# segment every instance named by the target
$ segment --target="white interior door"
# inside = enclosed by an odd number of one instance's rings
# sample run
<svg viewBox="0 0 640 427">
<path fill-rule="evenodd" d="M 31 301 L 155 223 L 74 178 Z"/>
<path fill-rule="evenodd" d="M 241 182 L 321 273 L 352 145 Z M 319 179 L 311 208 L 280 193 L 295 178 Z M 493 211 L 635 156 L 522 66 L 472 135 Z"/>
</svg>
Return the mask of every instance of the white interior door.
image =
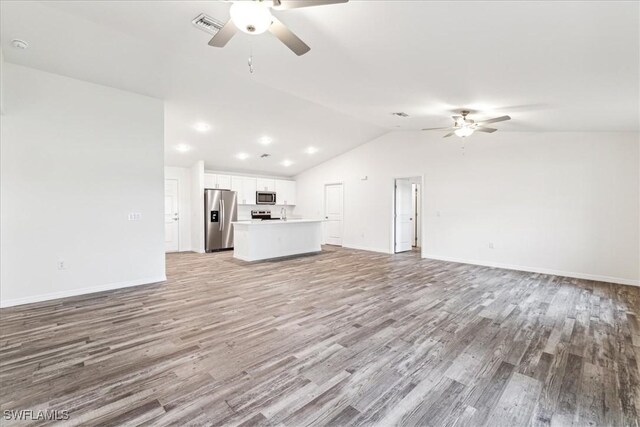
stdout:
<svg viewBox="0 0 640 427">
<path fill-rule="evenodd" d="M 325 186 L 325 212 L 324 235 L 324 243 L 332 245 L 342 245 L 343 221 L 343 188 L 342 184 L 329 184 Z"/>
<path fill-rule="evenodd" d="M 409 180 L 397 179 L 395 189 L 395 253 L 412 250 L 412 246 L 413 226 L 413 204 L 412 185 Z"/>
<path fill-rule="evenodd" d="M 175 252 L 179 251 L 179 210 L 178 187 L 178 181 L 174 179 L 165 179 L 165 252 Z"/>
</svg>

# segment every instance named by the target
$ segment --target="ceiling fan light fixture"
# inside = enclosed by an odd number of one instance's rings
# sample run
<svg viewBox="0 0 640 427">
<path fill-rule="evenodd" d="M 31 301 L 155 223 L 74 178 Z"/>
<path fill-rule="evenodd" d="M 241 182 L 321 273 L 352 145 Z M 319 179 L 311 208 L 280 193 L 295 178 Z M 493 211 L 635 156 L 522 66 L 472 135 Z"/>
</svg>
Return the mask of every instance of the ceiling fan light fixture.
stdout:
<svg viewBox="0 0 640 427">
<path fill-rule="evenodd" d="M 468 126 L 464 126 L 457 129 L 453 132 L 458 136 L 461 137 L 465 137 L 469 136 L 474 133 L 474 129 Z"/>
<path fill-rule="evenodd" d="M 270 10 L 268 2 L 256 1 L 236 1 L 231 5 L 230 12 L 231 20 L 238 29 L 248 34 L 256 35 L 261 34 L 268 30 L 272 23 L 273 19 Z"/>
</svg>

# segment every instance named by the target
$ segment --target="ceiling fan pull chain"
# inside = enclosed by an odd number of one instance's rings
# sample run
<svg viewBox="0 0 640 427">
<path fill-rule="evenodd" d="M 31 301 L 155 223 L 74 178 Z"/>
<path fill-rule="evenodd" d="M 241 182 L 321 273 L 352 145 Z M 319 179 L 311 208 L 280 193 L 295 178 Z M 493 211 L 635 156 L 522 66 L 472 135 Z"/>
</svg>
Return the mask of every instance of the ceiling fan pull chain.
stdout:
<svg viewBox="0 0 640 427">
<path fill-rule="evenodd" d="M 253 42 L 251 42 L 250 45 L 250 54 L 248 59 L 248 63 L 250 75 L 254 73 L 253 60 Z"/>
</svg>

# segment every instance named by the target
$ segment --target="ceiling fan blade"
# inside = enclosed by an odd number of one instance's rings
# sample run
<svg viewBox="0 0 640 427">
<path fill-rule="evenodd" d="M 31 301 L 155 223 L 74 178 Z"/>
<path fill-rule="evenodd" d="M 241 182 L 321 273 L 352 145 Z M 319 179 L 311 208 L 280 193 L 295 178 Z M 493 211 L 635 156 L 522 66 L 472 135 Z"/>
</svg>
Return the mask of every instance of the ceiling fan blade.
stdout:
<svg viewBox="0 0 640 427">
<path fill-rule="evenodd" d="M 443 136 L 443 138 L 446 138 L 451 136 L 455 134 L 454 132 L 451 132 Z"/>
<path fill-rule="evenodd" d="M 477 123 L 482 125 L 485 124 L 493 123 L 510 120 L 511 118 L 510 116 L 506 115 L 504 116 L 486 120 L 484 120 Z"/>
<path fill-rule="evenodd" d="M 307 45 L 280 21 L 277 18 L 273 17 L 273 21 L 270 27 L 269 26 L 269 31 L 273 34 L 288 47 L 297 55 L 300 56 L 306 53 L 310 50 L 310 47 Z"/>
<path fill-rule="evenodd" d="M 291 9 L 308 7 L 315 6 L 319 6 L 344 3 L 348 2 L 348 0 L 274 0 L 273 9 L 276 10 L 286 10 Z M 276 3 L 280 3 L 277 6 Z"/>
<path fill-rule="evenodd" d="M 425 131 L 442 130 L 450 130 L 455 128 L 449 127 L 439 127 L 437 128 L 425 128 L 420 130 Z"/>
<path fill-rule="evenodd" d="M 228 42 L 235 34 L 237 32 L 237 28 L 230 19 L 212 38 L 209 42 L 209 46 L 218 47 L 224 47 Z"/>
<path fill-rule="evenodd" d="M 482 127 L 477 127 L 475 130 L 475 131 L 480 132 L 492 133 L 498 130 L 494 128 Z"/>
</svg>

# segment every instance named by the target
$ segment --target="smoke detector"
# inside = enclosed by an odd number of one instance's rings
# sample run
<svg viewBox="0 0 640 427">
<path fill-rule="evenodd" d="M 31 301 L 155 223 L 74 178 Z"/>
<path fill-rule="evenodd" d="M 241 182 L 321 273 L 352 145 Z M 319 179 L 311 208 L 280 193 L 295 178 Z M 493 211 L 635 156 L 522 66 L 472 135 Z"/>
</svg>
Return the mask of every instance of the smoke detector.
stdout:
<svg viewBox="0 0 640 427">
<path fill-rule="evenodd" d="M 13 39 L 11 42 L 12 47 L 23 50 L 28 48 L 28 44 L 26 41 L 18 39 Z"/>
</svg>

